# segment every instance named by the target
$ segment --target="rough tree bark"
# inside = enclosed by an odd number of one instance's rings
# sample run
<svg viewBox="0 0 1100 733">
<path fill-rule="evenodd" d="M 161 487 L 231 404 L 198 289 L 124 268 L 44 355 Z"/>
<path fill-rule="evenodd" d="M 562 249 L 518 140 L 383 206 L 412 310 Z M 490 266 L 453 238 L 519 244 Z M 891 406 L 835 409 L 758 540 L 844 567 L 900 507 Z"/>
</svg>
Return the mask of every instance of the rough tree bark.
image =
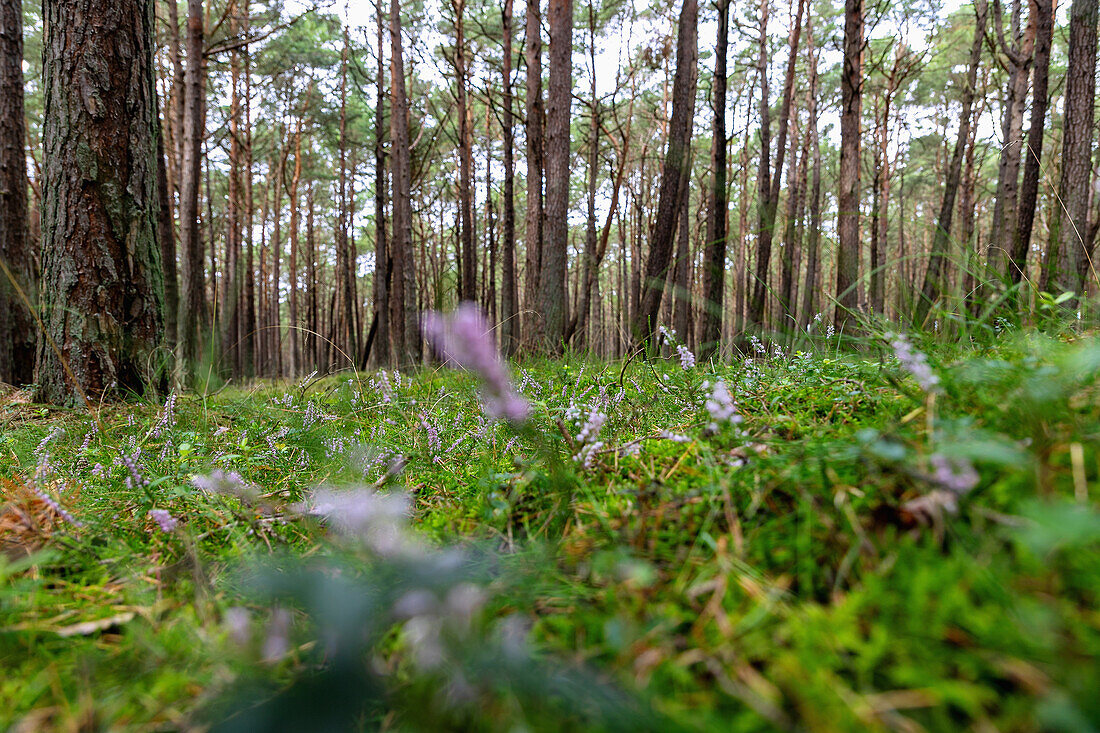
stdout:
<svg viewBox="0 0 1100 733">
<path fill-rule="evenodd" d="M 394 359 L 397 364 L 412 364 L 419 361 L 420 345 L 419 316 L 417 305 L 415 262 L 412 238 L 410 145 L 408 123 L 408 105 L 405 80 L 400 0 L 390 0 L 391 74 L 390 94 L 391 98 L 392 199 L 392 291 L 390 297 L 390 324 Z"/>
<path fill-rule="evenodd" d="M 1083 295 L 1086 274 L 1090 264 L 1087 241 L 1088 225 L 1096 75 L 1098 0 L 1073 0 L 1070 12 L 1069 47 L 1064 106 L 1063 139 L 1059 196 L 1066 211 L 1056 206 L 1050 246 L 1055 257 L 1051 258 L 1050 277 L 1061 291 Z"/>
<path fill-rule="evenodd" d="M 1020 282 L 1027 268 L 1027 258 L 1036 210 L 1048 100 L 1049 71 L 1053 29 L 1053 0 L 1032 0 L 1029 6 L 1030 12 L 1036 17 L 1036 32 L 1030 127 L 1027 140 L 1023 178 L 1021 184 L 1017 212 L 1016 223 L 1007 275 L 1014 285 Z"/>
<path fill-rule="evenodd" d="M 1021 0 L 1014 0 L 1011 24 L 1013 38 L 1011 45 L 1005 40 L 1000 0 L 994 0 L 994 27 L 999 47 L 1006 57 L 1009 78 L 1004 105 L 1002 127 L 1002 145 L 999 159 L 997 184 L 988 245 L 987 264 L 989 276 L 994 277 L 1007 272 L 1008 255 L 1016 225 L 1020 167 L 1023 149 L 1022 130 L 1029 76 L 1037 34 L 1037 20 L 1035 11 L 1030 13 L 1026 30 L 1020 35 L 1020 14 Z"/>
<path fill-rule="evenodd" d="M 538 297 L 541 266 L 543 231 L 543 191 L 544 139 L 543 135 L 544 115 L 542 84 L 542 52 L 540 0 L 528 0 L 526 8 L 526 34 L 524 51 L 526 67 L 526 152 L 527 166 L 526 185 L 524 306 L 527 312 L 522 320 L 523 338 L 534 346 L 533 340 L 540 317 L 534 310 Z"/>
<path fill-rule="evenodd" d="M 546 227 L 539 274 L 538 305 L 540 312 L 537 347 L 551 354 L 562 353 L 568 303 L 567 293 L 568 221 L 570 170 L 570 116 L 572 97 L 572 0 L 550 0 L 548 8 L 549 24 L 549 81 L 547 99 L 546 153 Z"/>
<path fill-rule="evenodd" d="M 512 38 L 513 0 L 504 0 L 502 15 L 503 57 L 503 116 L 502 123 L 504 148 L 503 152 L 504 172 L 503 190 L 502 237 L 501 347 L 505 355 L 511 356 L 517 348 L 519 334 L 515 252 L 514 153 L 514 134 L 512 76 Z"/>
<path fill-rule="evenodd" d="M 163 287 L 157 229 L 157 121 L 153 60 L 154 9 L 152 0 L 94 0 L 80 4 L 54 0 L 44 2 L 45 148 L 43 246 L 43 318 L 47 335 L 39 344 L 36 369 L 37 399 L 69 405 L 129 393 L 147 394 L 163 381 L 154 353 L 163 341 Z"/>
<path fill-rule="evenodd" d="M 844 38 L 841 83 L 841 144 L 838 183 L 838 239 L 836 287 L 837 301 L 834 319 L 838 330 L 843 330 L 849 315 L 857 310 L 858 302 L 857 284 L 859 264 L 860 121 L 861 113 L 863 29 L 863 0 L 845 0 Z"/>
</svg>

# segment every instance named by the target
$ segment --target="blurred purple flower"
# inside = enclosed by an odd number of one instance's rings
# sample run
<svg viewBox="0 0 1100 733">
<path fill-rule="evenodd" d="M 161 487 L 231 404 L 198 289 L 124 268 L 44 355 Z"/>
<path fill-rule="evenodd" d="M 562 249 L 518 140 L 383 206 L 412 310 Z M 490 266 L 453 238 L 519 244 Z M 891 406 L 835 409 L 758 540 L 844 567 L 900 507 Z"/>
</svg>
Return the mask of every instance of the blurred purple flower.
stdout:
<svg viewBox="0 0 1100 733">
<path fill-rule="evenodd" d="M 906 336 L 902 335 L 895 335 L 891 341 L 891 345 L 901 366 L 913 376 L 923 391 L 931 392 L 937 389 L 939 378 L 928 363 L 925 354 L 914 349 Z"/>
<path fill-rule="evenodd" d="M 171 515 L 168 510 L 162 509 L 151 509 L 148 514 L 159 526 L 162 531 L 166 533 L 171 533 L 178 525 L 178 520 Z"/>
<path fill-rule="evenodd" d="M 475 303 L 465 302 L 450 314 L 444 315 L 434 311 L 426 312 L 423 317 L 424 334 L 441 360 L 453 362 L 457 366 L 474 372 L 482 381 L 482 406 L 486 414 L 493 418 L 502 418 L 519 424 L 528 418 L 529 408 L 527 401 L 516 392 L 504 363 L 491 336 L 492 330 Z"/>
<path fill-rule="evenodd" d="M 935 482 L 944 488 L 958 495 L 966 494 L 978 484 L 980 476 L 969 461 L 965 459 L 952 459 L 938 453 L 933 455 L 929 459 L 933 469 L 932 477 Z"/>
</svg>

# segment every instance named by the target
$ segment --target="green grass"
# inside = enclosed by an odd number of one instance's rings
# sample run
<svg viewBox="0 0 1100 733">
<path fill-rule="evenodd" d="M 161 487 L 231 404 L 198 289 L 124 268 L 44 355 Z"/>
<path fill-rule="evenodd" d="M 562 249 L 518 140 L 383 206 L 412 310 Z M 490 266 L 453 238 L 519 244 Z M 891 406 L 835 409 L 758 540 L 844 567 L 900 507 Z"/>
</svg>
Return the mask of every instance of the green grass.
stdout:
<svg viewBox="0 0 1100 733">
<path fill-rule="evenodd" d="M 158 404 L 105 407 L 100 430 L 82 447 L 93 421 L 85 414 L 14 403 L 0 405 L 0 477 L 32 478 L 46 453 L 53 470 L 42 477 L 83 526 L 59 525 L 31 558 L 0 560 L 0 728 L 157 730 L 187 728 L 280 690 L 293 706 L 291 691 L 318 690 L 340 700 L 339 684 L 381 684 L 380 703 L 344 723 L 406 729 L 615 728 L 614 711 L 630 709 L 657 730 L 1098 730 L 1100 719 L 1100 339 L 1069 341 L 1010 331 L 988 346 L 925 345 L 943 389 L 931 398 L 900 370 L 885 344 L 844 356 L 828 345 L 803 343 L 804 353 L 682 371 L 675 359 L 650 363 L 529 362 L 514 376 L 534 405 L 532 423 L 520 433 L 481 416 L 474 377 L 441 369 L 400 376 L 387 402 L 368 374 L 179 397 L 172 421 Z M 462 658 L 439 669 L 418 665 L 408 626 L 376 622 L 355 663 L 345 669 L 324 642 L 344 597 L 317 600 L 334 578 L 397 594 L 411 582 L 402 567 L 348 545 L 294 509 L 313 486 L 378 483 L 395 455 L 407 462 L 388 488 L 411 491 L 415 531 L 434 547 L 463 547 L 480 558 L 474 574 L 487 599 L 475 625 L 455 636 Z M 933 454 L 974 466 L 982 479 L 952 512 L 923 521 L 906 503 L 933 491 Z M 562 434 L 577 435 L 571 404 L 584 415 L 600 390 L 611 402 L 600 438 L 607 446 L 588 470 L 576 464 Z M 492 633 L 506 617 L 527 623 L 531 666 L 546 672 L 532 682 L 490 653 Z M 726 380 L 745 422 L 708 436 L 704 380 Z M 239 471 L 263 496 L 250 502 L 199 492 L 189 481 L 218 467 Z M 272 661 L 261 661 L 276 605 L 293 608 L 289 648 Z M 460 672 L 492 679 L 474 707 L 439 703 Z M 253 622 L 244 642 L 234 639 L 227 610 L 248 608 Z M 312 589 L 262 590 L 274 567 Z M 138 450 L 145 486 L 134 485 L 118 458 Z M 168 509 L 181 526 L 165 534 L 148 515 L 151 509 Z M 660 438 L 663 430 L 686 436 L 684 443 Z M 640 440 L 638 453 L 611 450 Z"/>
</svg>

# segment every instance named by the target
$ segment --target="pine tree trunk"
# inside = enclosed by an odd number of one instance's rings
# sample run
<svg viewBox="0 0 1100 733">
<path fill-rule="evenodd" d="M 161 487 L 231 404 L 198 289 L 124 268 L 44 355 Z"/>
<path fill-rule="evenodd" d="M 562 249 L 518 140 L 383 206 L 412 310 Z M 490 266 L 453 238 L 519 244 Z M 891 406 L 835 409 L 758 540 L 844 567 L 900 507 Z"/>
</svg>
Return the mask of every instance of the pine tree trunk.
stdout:
<svg viewBox="0 0 1100 733">
<path fill-rule="evenodd" d="M 542 85 L 542 50 L 540 0 L 527 0 L 525 53 L 526 71 L 526 155 L 527 162 L 526 190 L 525 239 L 526 255 L 525 259 L 523 337 L 530 346 L 535 346 L 535 334 L 541 331 L 541 316 L 535 310 L 539 297 L 539 286 L 542 262 L 543 224 L 544 113 Z"/>
<path fill-rule="evenodd" d="M 712 178 L 707 221 L 707 241 L 704 263 L 704 281 L 702 321 L 700 336 L 700 357 L 704 359 L 715 353 L 721 337 L 724 308 L 724 289 L 726 274 L 727 228 L 727 137 L 725 121 L 727 102 L 727 65 L 729 0 L 717 0 L 718 24 L 716 47 L 716 61 L 713 86 Z"/>
<path fill-rule="evenodd" d="M 698 52 L 697 35 L 698 6 L 696 0 L 684 0 L 679 18 L 677 44 L 676 69 L 673 83 L 672 108 L 667 148 L 662 171 L 656 219 L 652 232 L 649 257 L 646 262 L 645 280 L 638 310 L 632 325 L 635 342 L 652 344 L 652 337 L 658 326 L 657 320 L 673 250 L 673 239 L 689 179 L 691 129 L 694 112 L 698 66 Z"/>
<path fill-rule="evenodd" d="M 946 288 L 947 256 L 956 195 L 959 187 L 963 160 L 972 122 L 972 109 L 976 94 L 977 69 L 980 61 L 982 42 L 984 38 L 988 4 L 983 0 L 978 0 L 976 7 L 976 23 L 974 40 L 971 48 L 967 75 L 962 96 L 962 109 L 958 134 L 950 163 L 947 170 L 944 191 L 924 281 L 914 313 L 913 322 L 919 327 L 923 326 L 931 308 Z"/>
<path fill-rule="evenodd" d="M 1028 252 L 1030 247 L 1032 230 L 1037 207 L 1039 181 L 1041 172 L 1043 142 L 1048 102 L 1048 88 L 1053 26 L 1053 0 L 1034 0 L 1030 7 L 1036 18 L 1036 31 L 1030 127 L 1027 140 L 1023 178 L 1021 183 L 1011 255 L 1007 275 L 1013 284 L 1018 284 L 1026 273 Z"/>
<path fill-rule="evenodd" d="M 420 351 L 419 312 L 417 304 L 415 259 L 412 239 L 410 145 L 408 126 L 408 104 L 406 92 L 402 45 L 401 4 L 399 0 L 391 0 L 390 12 L 391 62 L 391 127 L 392 171 L 392 245 L 393 271 L 390 309 L 393 356 L 398 364 L 413 364 L 418 362 Z"/>
<path fill-rule="evenodd" d="M 809 222 L 806 240 L 806 273 L 800 321 L 800 325 L 804 327 L 812 323 L 815 312 L 815 301 L 820 268 L 819 259 L 819 250 L 821 219 L 821 155 L 818 123 L 817 98 L 818 94 L 817 55 L 814 44 L 814 37 L 811 14 L 806 27 L 809 60 L 808 127 L 811 145 L 813 170 L 809 198 Z"/>
<path fill-rule="evenodd" d="M 370 345 L 371 361 L 375 364 L 389 364 L 391 360 L 390 296 L 392 261 L 387 241 L 385 201 L 386 197 L 386 162 L 384 149 L 385 131 L 384 42 L 383 34 L 384 18 L 381 0 L 377 0 L 377 22 L 376 47 L 378 56 L 377 64 L 374 155 L 375 179 L 374 203 L 375 213 L 375 261 L 373 279 L 373 315 L 375 326 L 374 337 Z"/>
<path fill-rule="evenodd" d="M 770 105 L 766 72 L 767 58 L 767 42 L 766 29 L 768 9 L 767 0 L 763 0 L 761 7 L 761 34 L 759 44 L 759 61 L 761 72 L 761 158 L 758 185 L 758 241 L 756 267 L 748 313 L 748 321 L 758 327 L 763 326 L 771 254 L 789 124 L 796 64 L 805 0 L 792 0 L 792 5 L 797 2 L 797 12 L 789 34 L 789 54 L 779 118 L 774 171 L 770 161 Z"/>
<path fill-rule="evenodd" d="M 567 267 L 569 234 L 568 219 L 570 179 L 570 117 L 572 98 L 572 0 L 550 0 L 548 8 L 549 32 L 549 81 L 547 99 L 546 153 L 546 226 L 540 265 L 538 296 L 539 319 L 537 344 L 540 349 L 552 354 L 561 354 L 565 329 L 568 320 Z"/>
<path fill-rule="evenodd" d="M 990 278 L 999 276 L 1008 271 L 1009 251 L 1016 226 L 1020 168 L 1023 150 L 1022 131 L 1029 72 L 1033 57 L 1037 28 L 1036 12 L 1030 12 L 1027 28 L 1022 38 L 1017 35 L 1021 2 L 1014 0 L 1012 24 L 1013 30 L 1013 44 L 1011 48 L 1004 40 L 1000 0 L 994 0 L 994 22 L 1000 47 L 1007 57 L 1009 78 L 1003 113 L 1002 130 L 1002 145 L 999 160 L 997 185 L 988 242 L 987 271 Z"/>
<path fill-rule="evenodd" d="M 256 288 L 254 262 L 254 236 L 253 159 L 251 117 L 251 68 L 249 48 L 246 44 L 242 52 L 243 59 L 244 97 L 244 141 L 245 207 L 245 235 L 247 250 L 246 256 L 243 307 L 244 312 L 242 369 L 244 376 L 250 378 L 255 374 L 257 338 Z M 250 0 L 243 0 L 241 33 L 247 36 L 250 32 Z"/>
<path fill-rule="evenodd" d="M 1090 264 L 1086 238 L 1089 225 L 1089 204 L 1092 161 L 1094 110 L 1096 76 L 1098 0 L 1073 0 L 1070 12 L 1069 49 L 1064 105 L 1064 116 L 1059 197 L 1066 210 L 1055 207 L 1050 248 L 1055 255 L 1050 270 L 1051 278 L 1062 292 L 1075 292 L 1079 298 L 1083 295 L 1086 275 Z M 1073 299 L 1066 304 L 1074 304 L 1077 299 Z"/>
<path fill-rule="evenodd" d="M 44 338 L 38 346 L 36 374 L 38 400 L 70 405 L 128 394 L 148 394 L 166 382 L 155 352 L 163 343 L 163 286 L 158 238 L 157 151 L 158 128 L 153 63 L 154 4 L 148 0 L 99 0 L 82 4 L 51 0 L 44 3 L 45 49 L 45 191 L 43 231 L 43 322 L 59 353 Z"/>
<path fill-rule="evenodd" d="M 501 332 L 502 350 L 507 357 L 514 353 L 518 345 L 519 333 L 515 251 L 514 154 L 514 135 L 512 78 L 512 42 L 513 0 L 504 0 L 502 15 L 503 59 L 503 159 L 504 165 L 502 231 L 502 253 Z"/>
<path fill-rule="evenodd" d="M 36 326 L 27 303 L 34 305 L 36 296 L 33 258 L 27 229 L 28 217 L 24 103 L 22 5 L 21 0 L 0 0 L 0 260 L 8 271 L 0 270 L 0 381 L 17 385 L 28 384 L 33 380 Z"/>
<path fill-rule="evenodd" d="M 202 0 L 188 0 L 187 36 L 186 41 L 187 64 L 184 83 L 180 178 L 180 244 L 182 249 L 178 327 L 183 371 L 191 370 L 201 355 L 201 336 L 200 325 L 204 320 L 206 298 L 204 277 L 203 246 L 199 224 L 199 191 L 201 175 L 202 142 L 205 132 L 205 113 L 202 54 L 204 37 Z"/>
<path fill-rule="evenodd" d="M 838 236 L 835 322 L 838 331 L 842 331 L 850 314 L 854 313 L 858 306 L 857 282 L 859 267 L 860 232 L 859 227 L 860 163 L 860 137 L 863 31 L 863 0 L 845 0 L 844 51 L 841 79 L 841 144 L 838 183 Z"/>
</svg>

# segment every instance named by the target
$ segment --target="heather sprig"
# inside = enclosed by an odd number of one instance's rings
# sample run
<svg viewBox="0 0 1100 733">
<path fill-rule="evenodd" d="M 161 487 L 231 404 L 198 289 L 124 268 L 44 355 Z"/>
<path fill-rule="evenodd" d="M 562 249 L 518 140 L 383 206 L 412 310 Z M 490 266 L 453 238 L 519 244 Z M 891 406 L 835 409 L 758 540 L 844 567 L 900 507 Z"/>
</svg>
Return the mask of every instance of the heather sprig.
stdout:
<svg viewBox="0 0 1100 733">
<path fill-rule="evenodd" d="M 487 415 L 496 419 L 505 419 L 515 424 L 523 423 L 529 415 L 529 404 L 514 388 L 507 369 L 492 338 L 492 330 L 476 304 L 465 301 L 452 313 L 445 315 L 432 311 L 425 313 L 423 318 L 424 334 L 440 358 L 475 373 L 482 382 L 482 407 Z"/>
<path fill-rule="evenodd" d="M 932 369 L 928 362 L 925 354 L 914 348 L 908 338 L 902 334 L 895 334 L 890 340 L 895 356 L 902 368 L 909 372 L 924 392 L 931 393 L 938 390 L 939 377 Z"/>
</svg>

